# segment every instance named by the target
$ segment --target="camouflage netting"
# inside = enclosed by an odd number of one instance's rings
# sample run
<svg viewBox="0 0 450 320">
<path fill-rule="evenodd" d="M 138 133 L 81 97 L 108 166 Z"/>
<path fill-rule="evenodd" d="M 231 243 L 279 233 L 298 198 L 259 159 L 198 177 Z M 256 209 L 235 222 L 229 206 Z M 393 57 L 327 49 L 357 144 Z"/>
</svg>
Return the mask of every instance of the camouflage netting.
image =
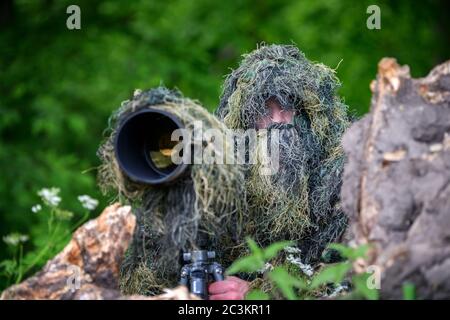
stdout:
<svg viewBox="0 0 450 320">
<path fill-rule="evenodd" d="M 284 240 L 295 240 L 302 251 L 301 259 L 306 263 L 317 262 L 326 244 L 339 240 L 346 228 L 347 220 L 339 205 L 339 192 L 344 161 L 344 157 L 340 144 L 341 136 L 350 123 L 347 113 L 347 107 L 335 93 L 340 84 L 333 70 L 323 65 L 310 62 L 295 46 L 285 45 L 271 45 L 261 47 L 245 56 L 239 67 L 228 76 L 225 82 L 221 99 L 216 115 L 231 129 L 246 129 L 255 128 L 259 119 L 268 115 L 267 101 L 276 101 L 283 110 L 293 111 L 293 121 L 289 124 L 272 124 L 267 127 L 269 133 L 271 129 L 281 129 L 280 154 L 280 169 L 277 174 L 270 176 L 261 176 L 258 172 L 258 164 L 249 167 L 246 173 L 246 186 L 249 209 L 248 222 L 243 233 L 253 236 L 260 245 L 265 246 L 275 241 Z"/>
<path fill-rule="evenodd" d="M 202 121 L 203 131 L 211 128 L 223 131 L 225 126 L 199 104 L 182 96 L 179 92 L 160 87 L 149 91 L 137 92 L 132 100 L 124 102 L 119 110 L 112 115 L 107 133 L 108 137 L 98 152 L 102 164 L 99 171 L 99 183 L 104 192 L 112 191 L 117 192 L 120 202 L 132 204 L 137 217 L 137 227 L 132 244 L 127 253 L 121 272 L 121 288 L 124 294 L 139 294 L 150 295 L 160 293 L 162 289 L 174 287 L 178 281 L 180 267 L 179 254 L 181 250 L 189 250 L 197 247 L 201 239 L 208 238 L 208 248 L 216 250 L 218 260 L 228 266 L 233 259 L 232 253 L 236 244 L 240 243 L 241 227 L 246 204 L 243 172 L 239 165 L 194 164 L 189 167 L 190 173 L 169 186 L 160 186 L 156 187 L 133 182 L 122 172 L 116 160 L 114 150 L 114 141 L 117 129 L 128 115 L 144 108 L 152 107 L 172 113 L 180 119 L 188 130 L 193 130 L 194 121 Z M 202 147 L 205 152 L 215 151 L 216 145 L 205 141 Z M 232 150 L 225 142 L 224 153 Z"/>
</svg>

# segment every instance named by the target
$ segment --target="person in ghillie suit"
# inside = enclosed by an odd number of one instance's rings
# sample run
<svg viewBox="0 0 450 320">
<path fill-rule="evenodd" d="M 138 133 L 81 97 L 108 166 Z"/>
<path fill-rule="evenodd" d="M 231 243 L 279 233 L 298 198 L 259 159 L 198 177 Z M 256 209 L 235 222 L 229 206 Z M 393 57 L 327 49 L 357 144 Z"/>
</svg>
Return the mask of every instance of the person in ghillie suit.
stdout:
<svg viewBox="0 0 450 320">
<path fill-rule="evenodd" d="M 126 294 L 154 295 L 160 293 L 164 288 L 177 286 L 181 266 L 179 258 L 181 251 L 195 249 L 201 235 L 207 235 L 209 248 L 216 251 L 218 262 L 227 268 L 238 258 L 248 254 L 244 237 L 251 237 L 261 246 L 265 247 L 276 241 L 289 240 L 296 244 L 269 262 L 273 265 L 295 264 L 299 272 L 305 272 L 304 267 L 318 263 L 327 244 L 340 240 L 346 228 L 347 220 L 339 205 L 339 195 L 344 158 L 340 144 L 341 136 L 350 123 L 347 113 L 347 107 L 335 93 L 340 84 L 333 70 L 321 64 L 311 63 L 295 46 L 272 45 L 261 47 L 245 56 L 239 67 L 226 78 L 219 106 L 213 116 L 196 102 L 182 96 L 179 92 L 162 88 L 139 92 L 111 116 L 107 138 L 98 151 L 102 164 L 99 171 L 100 184 L 104 191 L 113 190 L 117 192 L 120 200 L 133 205 L 138 224 L 133 242 L 126 255 L 121 271 L 121 290 Z M 169 187 L 151 187 L 134 183 L 125 176 L 118 166 L 114 154 L 113 143 L 117 128 L 129 114 L 148 107 L 161 108 L 178 116 L 188 129 L 195 120 L 203 121 L 205 129 L 268 129 L 257 131 L 262 135 L 276 129 L 280 131 L 279 156 L 279 171 L 272 175 L 261 175 L 259 169 L 266 155 L 257 147 L 257 164 L 235 165 L 195 164 L 190 167 L 190 174 Z M 255 274 L 240 274 L 209 285 L 210 299 L 242 299 L 250 287 L 258 287 L 267 291 L 272 289 L 263 276 Z M 225 152 L 232 152 L 235 145 L 225 145 Z"/>
<path fill-rule="evenodd" d="M 227 266 L 236 258 L 235 247 L 241 240 L 243 217 L 247 212 L 244 186 L 244 173 L 240 165 L 221 165 L 202 163 L 190 165 L 187 173 L 169 185 L 153 186 L 132 181 L 120 167 L 116 158 L 114 143 L 120 127 L 129 116 L 148 108 L 156 109 L 172 114 L 182 121 L 185 128 L 190 131 L 194 130 L 196 121 L 201 121 L 204 130 L 214 129 L 222 133 L 226 129 L 224 125 L 197 102 L 185 97 L 178 90 L 169 90 L 163 86 L 146 91 L 137 90 L 131 99 L 123 102 L 120 108 L 110 118 L 105 140 L 98 150 L 98 155 L 102 162 L 99 168 L 99 184 L 103 192 L 113 191 L 120 202 L 132 205 L 137 219 L 137 225 L 132 243 L 127 252 L 121 267 L 120 288 L 124 294 L 154 295 L 162 293 L 164 288 L 174 288 L 180 280 L 181 252 L 197 249 L 206 245 L 207 249 L 216 251 L 218 261 Z M 196 141 L 191 142 L 201 145 L 204 152 L 211 154 L 217 150 L 218 146 L 210 141 Z M 226 143 L 220 151 L 225 153 L 233 151 L 232 146 Z"/>
<path fill-rule="evenodd" d="M 297 254 L 296 260 L 290 255 L 290 262 L 297 261 L 299 266 L 314 265 L 319 262 L 326 246 L 332 242 L 339 242 L 343 237 L 347 224 L 347 218 L 341 209 L 339 199 L 344 160 L 344 155 L 340 144 L 342 135 L 351 122 L 347 112 L 348 108 L 341 100 L 336 92 L 340 84 L 333 70 L 323 65 L 310 62 L 297 47 L 290 45 L 270 45 L 261 47 L 246 55 L 237 69 L 227 76 L 216 115 L 231 129 L 275 129 L 280 130 L 280 161 L 278 173 L 270 176 L 263 176 L 258 173 L 258 163 L 246 169 L 246 188 L 248 212 L 244 233 L 252 237 L 260 246 L 265 247 L 274 242 L 284 240 L 294 241 L 297 245 L 290 251 Z M 327 250 L 327 259 L 335 259 L 337 254 Z"/>
</svg>

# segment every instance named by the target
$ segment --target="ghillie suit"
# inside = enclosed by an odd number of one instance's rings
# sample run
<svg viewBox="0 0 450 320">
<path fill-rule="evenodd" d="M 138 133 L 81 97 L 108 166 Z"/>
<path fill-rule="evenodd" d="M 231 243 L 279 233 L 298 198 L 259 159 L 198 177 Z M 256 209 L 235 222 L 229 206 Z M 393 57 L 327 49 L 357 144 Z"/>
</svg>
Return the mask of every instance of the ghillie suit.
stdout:
<svg viewBox="0 0 450 320">
<path fill-rule="evenodd" d="M 341 136 L 350 123 L 347 113 L 347 107 L 335 93 L 340 84 L 333 70 L 323 65 L 310 62 L 295 46 L 285 45 L 272 45 L 261 47 L 245 56 L 239 67 L 228 76 L 225 82 L 221 99 L 216 115 L 231 129 L 245 129 L 255 128 L 257 121 L 269 113 L 266 103 L 270 100 L 278 102 L 282 110 L 293 111 L 293 122 L 288 124 L 272 123 L 267 128 L 268 132 L 273 129 L 280 129 L 280 163 L 278 173 L 270 176 L 263 176 L 257 173 L 261 156 L 257 148 L 257 164 L 249 166 L 246 175 L 246 187 L 249 210 L 248 221 L 244 233 L 252 237 L 262 246 L 266 246 L 276 241 L 285 240 L 294 240 L 301 251 L 301 261 L 308 264 L 317 262 L 327 244 L 339 240 L 346 228 L 347 220 L 339 206 L 339 193 L 344 161 L 343 152 L 340 145 Z"/>
<path fill-rule="evenodd" d="M 206 237 L 208 248 L 216 251 L 218 261 L 227 267 L 234 259 L 233 249 L 239 242 L 240 228 L 245 210 L 244 173 L 238 165 L 194 164 L 189 167 L 189 173 L 168 186 L 151 186 L 133 182 L 124 174 L 118 165 L 114 150 L 114 139 L 121 124 L 130 114 L 149 107 L 163 110 L 177 116 L 188 130 L 193 130 L 194 121 L 202 121 L 203 130 L 211 129 L 224 130 L 224 125 L 205 109 L 195 102 L 182 96 L 179 92 L 161 88 L 136 93 L 132 100 L 124 102 L 121 107 L 110 119 L 106 140 L 97 152 L 102 162 L 99 172 L 99 183 L 105 193 L 112 190 L 118 193 L 119 201 L 133 205 L 137 218 L 137 228 L 134 235 L 134 239 L 126 255 L 121 272 L 121 290 L 126 294 L 138 294 L 151 295 L 159 293 L 165 288 L 171 288 L 177 285 L 181 266 L 179 259 L 181 251 L 196 248 Z M 215 151 L 216 146 L 206 141 L 201 141 L 205 152 Z M 223 152 L 233 150 L 226 143 Z"/>
</svg>

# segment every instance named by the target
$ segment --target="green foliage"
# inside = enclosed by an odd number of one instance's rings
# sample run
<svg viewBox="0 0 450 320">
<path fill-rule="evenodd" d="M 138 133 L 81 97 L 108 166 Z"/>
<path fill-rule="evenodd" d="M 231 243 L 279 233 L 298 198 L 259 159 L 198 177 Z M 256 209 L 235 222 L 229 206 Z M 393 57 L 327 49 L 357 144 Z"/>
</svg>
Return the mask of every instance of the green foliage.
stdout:
<svg viewBox="0 0 450 320">
<path fill-rule="evenodd" d="M 60 203 L 62 199 L 59 195 L 60 190 L 56 188 L 44 188 L 38 192 L 42 202 L 31 207 L 33 214 L 42 216 L 46 221 L 46 232 L 40 232 L 31 237 L 15 232 L 3 237 L 3 242 L 7 245 L 10 252 L 10 258 L 0 262 L 0 277 L 6 286 L 14 283 L 18 283 L 24 278 L 30 275 L 44 265 L 47 260 L 51 258 L 65 246 L 70 238 L 73 231 L 88 219 L 91 210 L 94 210 L 98 203 L 98 201 L 86 195 L 77 197 L 85 211 L 84 212 L 81 219 L 76 222 L 71 221 L 75 213 L 60 207 Z M 33 245 L 24 253 L 24 245 L 30 239 Z"/>
<path fill-rule="evenodd" d="M 270 298 L 270 296 L 266 293 L 259 290 L 252 290 L 246 295 L 246 299 L 249 300 L 269 300 Z"/>
<path fill-rule="evenodd" d="M 333 243 L 328 246 L 328 249 L 333 249 L 338 251 L 342 257 L 346 258 L 348 260 L 326 268 L 318 275 L 314 278 L 312 282 L 315 280 L 321 283 L 332 283 L 337 284 L 341 283 L 345 276 L 351 269 L 351 265 L 358 259 L 366 259 L 368 250 L 370 249 L 369 245 L 362 245 L 355 248 L 349 247 L 342 244 Z M 374 273 L 366 272 L 351 275 L 351 283 L 353 287 L 347 298 L 357 299 L 378 300 L 379 298 L 379 291 L 376 287 L 372 287 L 371 281 L 373 277 L 378 276 Z M 316 280 L 316 279 L 320 277 L 320 281 Z"/>
<path fill-rule="evenodd" d="M 394 56 L 403 64 L 409 64 L 414 76 L 423 76 L 432 66 L 448 58 L 448 42 L 446 38 L 450 21 L 446 16 L 448 9 L 445 1 L 427 0 L 417 3 L 407 0 L 375 2 L 381 7 L 382 30 L 366 29 L 366 7 L 374 1 L 317 0 L 313 1 L 267 0 L 258 2 L 243 0 L 233 2 L 202 0 L 195 1 L 175 0 L 98 1 L 80 0 L 75 2 L 81 9 L 81 30 L 69 31 L 66 27 L 66 7 L 75 3 L 68 0 L 14 0 L 12 12 L 2 12 L 0 24 L 0 161 L 1 174 L 0 195 L 0 237 L 14 230 L 29 235 L 31 240 L 23 244 L 25 251 L 40 247 L 47 239 L 47 216 L 29 213 L 38 198 L 32 191 L 43 185 L 60 185 L 65 208 L 75 214 L 75 219 L 80 219 L 79 204 L 73 195 L 87 193 L 100 200 L 99 208 L 114 200 L 102 197 L 96 185 L 96 167 L 100 163 L 95 155 L 110 113 L 137 88 L 149 88 L 163 83 L 170 87 L 178 87 L 185 95 L 199 100 L 212 111 L 217 105 L 224 75 L 237 66 L 241 54 L 253 50 L 257 43 L 296 43 L 309 59 L 337 68 L 337 75 L 343 84 L 340 92 L 351 109 L 360 114 L 367 112 L 370 97 L 369 84 L 375 75 L 377 62 L 384 56 Z M 11 247 L 2 244 L 0 248 L 0 261 L 11 255 Z M 0 281 L 0 289 L 7 284 Z"/>
<path fill-rule="evenodd" d="M 365 259 L 367 251 L 370 248 L 366 245 L 354 248 L 349 247 L 341 244 L 330 244 L 328 248 L 336 250 L 348 260 L 341 262 L 327 265 L 316 271 L 309 279 L 292 272 L 284 265 L 276 266 L 268 273 L 267 278 L 273 285 L 273 288 L 285 298 L 290 300 L 305 299 L 309 299 L 317 297 L 326 296 L 324 289 L 331 284 L 335 288 L 339 288 L 352 269 L 352 263 L 359 259 Z M 289 242 L 281 242 L 275 243 L 264 249 L 259 247 L 253 240 L 247 238 L 247 242 L 250 249 L 250 254 L 235 261 L 227 271 L 227 274 L 234 274 L 240 272 L 257 272 L 264 268 L 265 264 L 268 263 L 277 256 L 280 251 L 288 247 L 293 244 Z M 378 289 L 369 287 L 371 273 L 351 274 L 352 291 L 345 296 L 345 298 L 360 299 L 377 300 L 379 297 Z M 276 292 L 272 292 L 272 297 L 270 294 L 259 289 L 255 289 L 248 293 L 246 299 L 256 300 L 259 299 L 268 299 L 276 296 Z"/>
<path fill-rule="evenodd" d="M 344 278 L 347 273 L 351 268 L 351 264 L 346 262 L 342 263 L 339 263 L 326 267 L 313 277 L 309 288 L 314 289 L 322 285 L 329 283 L 333 283 L 338 284 L 342 282 Z"/>
<path fill-rule="evenodd" d="M 328 249 L 332 249 L 338 251 L 341 256 L 348 259 L 348 260 L 353 261 L 359 258 L 365 258 L 367 254 L 368 248 L 369 250 L 369 245 L 365 244 L 360 246 L 356 248 L 352 248 L 338 243 L 333 243 L 328 245 Z"/>
<path fill-rule="evenodd" d="M 260 248 L 254 240 L 248 237 L 246 240 L 251 253 L 250 255 L 239 259 L 232 264 L 227 270 L 227 274 L 230 275 L 234 274 L 238 272 L 256 272 L 260 270 L 264 267 L 266 261 L 270 260 L 276 256 L 279 251 L 292 244 L 291 242 L 285 241 L 275 243 L 271 245 L 264 249 Z"/>
<path fill-rule="evenodd" d="M 283 296 L 290 300 L 294 300 L 299 299 L 294 288 L 299 288 L 303 289 L 307 287 L 304 282 L 300 279 L 292 276 L 282 267 L 276 267 L 269 273 L 269 278 L 281 292 Z"/>
<path fill-rule="evenodd" d="M 363 298 L 369 300 L 378 300 L 379 298 L 379 292 L 377 289 L 369 288 L 368 284 L 370 275 L 372 274 L 366 273 L 360 273 L 362 274 L 354 275 L 352 278 L 352 282 L 354 286 L 353 295 L 357 298 Z"/>
<path fill-rule="evenodd" d="M 415 300 L 416 298 L 416 292 L 415 285 L 411 283 L 404 283 L 402 287 L 403 293 L 403 299 L 406 300 Z"/>
</svg>

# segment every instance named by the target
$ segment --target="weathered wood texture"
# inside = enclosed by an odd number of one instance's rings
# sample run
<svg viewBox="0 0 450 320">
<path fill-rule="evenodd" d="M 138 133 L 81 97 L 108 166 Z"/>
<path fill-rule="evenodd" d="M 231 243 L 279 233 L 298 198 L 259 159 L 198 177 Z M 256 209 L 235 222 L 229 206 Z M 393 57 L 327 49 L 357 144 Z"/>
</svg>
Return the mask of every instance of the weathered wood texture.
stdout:
<svg viewBox="0 0 450 320">
<path fill-rule="evenodd" d="M 371 243 L 373 247 L 368 263 L 381 267 L 381 292 L 383 298 L 402 298 L 402 283 L 411 282 L 415 284 L 418 298 L 450 298 L 450 61 L 436 67 L 427 77 L 420 79 L 411 79 L 408 66 L 399 66 L 395 59 L 385 58 L 379 63 L 377 79 L 370 85 L 373 93 L 370 113 L 353 125 L 345 134 L 343 144 L 348 160 L 345 169 L 343 186 L 341 192 L 343 208 L 350 215 L 352 237 L 355 244 Z"/>
</svg>

